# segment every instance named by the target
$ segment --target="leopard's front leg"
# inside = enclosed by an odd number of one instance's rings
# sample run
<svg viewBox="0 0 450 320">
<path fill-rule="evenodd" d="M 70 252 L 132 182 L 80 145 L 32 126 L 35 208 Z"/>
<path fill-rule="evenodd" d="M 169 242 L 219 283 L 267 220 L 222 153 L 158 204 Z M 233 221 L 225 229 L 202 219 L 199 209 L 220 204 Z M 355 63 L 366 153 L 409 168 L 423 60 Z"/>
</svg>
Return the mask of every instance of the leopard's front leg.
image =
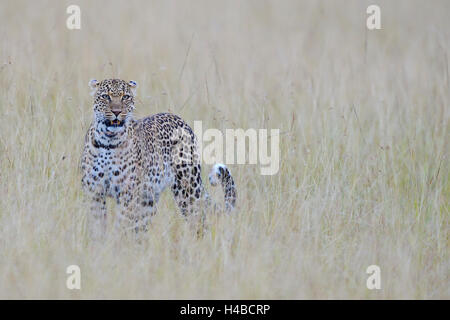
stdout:
<svg viewBox="0 0 450 320">
<path fill-rule="evenodd" d="M 151 217 L 156 213 L 156 206 L 159 198 L 159 194 L 157 195 L 149 188 L 144 191 L 138 192 L 123 192 L 117 200 L 118 207 L 115 225 L 116 230 L 123 231 L 131 231 L 137 235 L 140 233 L 148 231 L 148 226 L 149 226 Z"/>
<path fill-rule="evenodd" d="M 82 180 L 82 185 L 86 195 L 85 201 L 88 201 L 89 211 L 87 214 L 87 224 L 86 228 L 90 239 L 97 240 L 103 239 L 106 233 L 107 221 L 106 196 L 105 189 L 98 176 L 91 173 L 91 169 L 84 164 L 83 169 L 85 171 Z"/>
<path fill-rule="evenodd" d="M 90 207 L 90 211 L 88 215 L 87 223 L 88 233 L 91 239 L 100 240 L 104 239 L 106 233 L 107 223 L 107 218 L 106 201 L 104 192 L 100 192 L 91 196 Z"/>
</svg>

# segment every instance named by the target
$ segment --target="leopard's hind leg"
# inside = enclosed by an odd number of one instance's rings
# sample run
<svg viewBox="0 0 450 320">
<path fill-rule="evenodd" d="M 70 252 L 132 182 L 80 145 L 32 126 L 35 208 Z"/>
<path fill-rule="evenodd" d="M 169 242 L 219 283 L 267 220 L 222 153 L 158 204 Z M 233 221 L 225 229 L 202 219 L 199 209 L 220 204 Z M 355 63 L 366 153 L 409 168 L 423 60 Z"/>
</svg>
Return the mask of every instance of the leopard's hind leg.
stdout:
<svg viewBox="0 0 450 320">
<path fill-rule="evenodd" d="M 175 174 L 175 178 L 171 188 L 175 200 L 180 210 L 182 215 L 186 216 L 187 219 L 197 227 L 197 234 L 201 234 L 205 226 L 206 211 L 210 206 L 210 199 L 209 195 L 205 189 L 201 177 L 201 168 L 200 164 L 191 165 L 185 164 L 180 164 L 174 167 Z"/>
</svg>

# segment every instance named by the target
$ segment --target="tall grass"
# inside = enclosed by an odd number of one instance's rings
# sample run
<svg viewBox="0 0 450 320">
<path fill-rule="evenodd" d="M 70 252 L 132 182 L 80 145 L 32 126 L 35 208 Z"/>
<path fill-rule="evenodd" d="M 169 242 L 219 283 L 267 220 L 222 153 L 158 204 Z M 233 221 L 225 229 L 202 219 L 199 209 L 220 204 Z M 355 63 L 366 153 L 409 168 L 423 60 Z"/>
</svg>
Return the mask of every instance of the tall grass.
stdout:
<svg viewBox="0 0 450 320">
<path fill-rule="evenodd" d="M 449 66 L 450 28 L 448 1 L 377 1 L 381 8 L 382 30 L 370 31 L 365 28 L 369 1 L 80 1 L 82 20 L 81 30 L 69 31 L 65 26 L 67 1 L 15 1 L 0 2 L 0 298 L 344 298 L 357 299 L 450 298 L 449 247 L 450 170 L 448 157 L 450 101 Z M 92 118 L 92 101 L 87 84 L 89 80 L 114 77 L 139 82 L 137 110 L 138 117 L 163 111 L 175 112 L 191 123 L 202 119 L 204 128 L 280 128 L 280 170 L 275 176 L 261 176 L 257 165 L 231 165 L 239 191 L 239 209 L 232 215 L 209 215 L 210 229 L 202 239 L 194 236 L 176 208 L 169 191 L 162 197 L 147 240 L 141 245 L 111 237 L 103 244 L 95 245 L 88 241 L 85 230 L 86 210 L 80 184 L 79 160 L 86 130 Z M 66 267 L 72 264 L 81 266 L 81 290 L 66 289 Z M 366 268 L 373 263 L 381 267 L 382 290 L 368 290 Z M 208 188 L 219 202 L 220 191 Z"/>
</svg>

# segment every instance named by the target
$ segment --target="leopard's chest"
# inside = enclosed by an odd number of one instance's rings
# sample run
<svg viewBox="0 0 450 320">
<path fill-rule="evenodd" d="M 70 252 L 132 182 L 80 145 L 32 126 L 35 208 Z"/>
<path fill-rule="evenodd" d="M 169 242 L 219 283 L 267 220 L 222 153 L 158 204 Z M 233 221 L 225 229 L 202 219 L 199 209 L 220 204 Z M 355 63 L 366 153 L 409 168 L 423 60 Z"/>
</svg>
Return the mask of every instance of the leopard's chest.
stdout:
<svg viewBox="0 0 450 320">
<path fill-rule="evenodd" d="M 99 182 L 102 186 L 107 196 L 118 199 L 125 192 L 130 192 L 136 185 L 136 160 L 128 150 L 101 150 L 94 160 L 93 169 L 95 171 L 97 170 L 96 174 L 99 178 Z"/>
</svg>

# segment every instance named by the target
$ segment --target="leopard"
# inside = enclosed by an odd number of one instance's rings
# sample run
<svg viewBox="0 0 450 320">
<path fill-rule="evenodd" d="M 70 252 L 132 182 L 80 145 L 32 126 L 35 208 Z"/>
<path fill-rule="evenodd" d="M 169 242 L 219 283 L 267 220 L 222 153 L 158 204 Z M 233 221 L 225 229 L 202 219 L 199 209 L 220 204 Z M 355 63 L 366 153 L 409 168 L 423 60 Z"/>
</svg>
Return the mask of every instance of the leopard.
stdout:
<svg viewBox="0 0 450 320">
<path fill-rule="evenodd" d="M 81 184 L 89 202 L 88 231 L 91 238 L 104 238 L 107 226 L 107 198 L 111 198 L 116 202 L 115 227 L 124 230 L 130 230 L 135 233 L 148 231 L 151 218 L 156 214 L 158 202 L 163 191 L 167 188 L 171 190 L 176 204 L 182 216 L 201 216 L 204 220 L 205 212 L 214 205 L 201 178 L 201 160 L 197 138 L 192 129 L 181 117 L 169 112 L 158 113 L 139 119 L 134 117 L 137 82 L 118 79 L 107 79 L 99 81 L 94 79 L 89 82 L 93 99 L 93 118 L 86 134 L 80 164 L 82 176 Z M 208 177 L 211 186 L 221 185 L 224 195 L 224 211 L 229 212 L 235 210 L 237 195 L 235 183 L 228 166 L 217 162 L 212 168 Z"/>
</svg>

